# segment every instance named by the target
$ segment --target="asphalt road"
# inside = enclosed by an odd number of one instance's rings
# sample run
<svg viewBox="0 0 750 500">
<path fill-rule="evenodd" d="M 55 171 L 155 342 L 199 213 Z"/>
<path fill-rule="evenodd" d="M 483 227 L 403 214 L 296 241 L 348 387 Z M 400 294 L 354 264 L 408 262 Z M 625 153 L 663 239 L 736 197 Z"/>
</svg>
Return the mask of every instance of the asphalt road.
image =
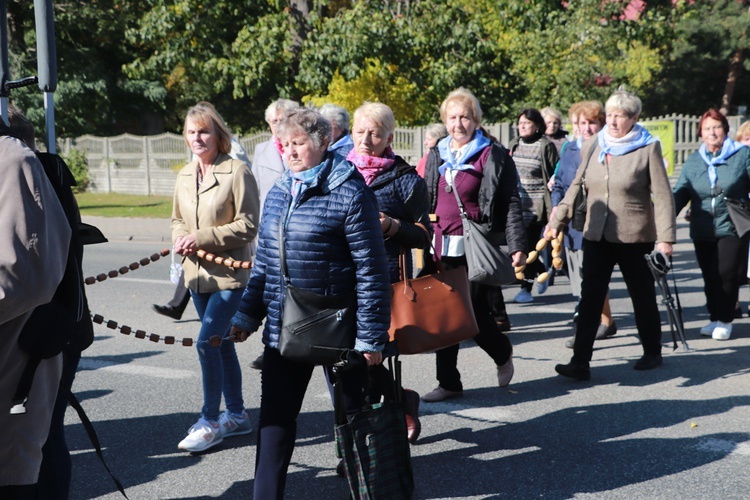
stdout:
<svg viewBox="0 0 750 500">
<path fill-rule="evenodd" d="M 493 361 L 470 341 L 463 345 L 458 358 L 465 388 L 463 398 L 421 406 L 422 436 L 411 449 L 417 498 L 479 498 L 733 499 L 748 498 L 750 486 L 750 334 L 747 318 L 737 321 L 732 339 L 723 343 L 699 336 L 697 329 L 707 322 L 700 275 L 683 225 L 675 260 L 676 274 L 691 351 L 672 350 L 668 325 L 664 329 L 664 366 L 646 373 L 631 369 L 641 352 L 625 287 L 618 273 L 612 280 L 612 306 L 619 329 L 617 335 L 596 345 L 590 382 L 575 382 L 555 375 L 554 364 L 567 361 L 573 352 L 562 345 L 571 333 L 573 304 L 566 277 L 558 277 L 554 285 L 530 305 L 511 304 L 517 289 L 504 290 L 511 319 L 516 375 L 508 389 L 497 388 Z M 251 498 L 255 455 L 255 434 L 230 438 L 201 456 L 178 452 L 177 444 L 197 418 L 202 402 L 200 373 L 195 348 L 137 339 L 97 325 L 95 343 L 85 352 L 74 388 L 98 433 L 108 463 L 132 499 L 181 498 Z M 195 338 L 198 331 L 197 315 L 191 305 L 181 321 L 174 322 L 150 311 L 151 303 L 165 303 L 172 294 L 167 258 L 122 276 L 86 287 L 92 311 L 112 320 L 156 334 Z M 299 420 L 297 445 L 288 475 L 287 499 L 348 498 L 345 481 L 336 476 L 330 402 L 321 370 L 313 377 Z M 73 411 L 69 409 L 66 429 L 74 459 L 73 498 L 120 498 Z M 86 248 L 85 276 L 105 273 L 158 251 L 166 245 L 158 238 L 119 239 Z M 259 373 L 247 366 L 263 348 L 257 335 L 238 348 L 243 370 L 245 403 L 253 419 L 258 419 Z M 424 394 L 436 386 L 433 355 L 404 356 L 404 385 Z M 740 293 L 746 308 L 747 286 Z"/>
</svg>

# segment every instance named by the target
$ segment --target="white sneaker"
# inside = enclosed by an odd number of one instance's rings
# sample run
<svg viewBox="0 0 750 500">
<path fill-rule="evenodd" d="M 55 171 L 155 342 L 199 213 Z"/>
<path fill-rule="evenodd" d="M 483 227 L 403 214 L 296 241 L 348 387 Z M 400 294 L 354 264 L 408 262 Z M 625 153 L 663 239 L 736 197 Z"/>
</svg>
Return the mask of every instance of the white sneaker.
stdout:
<svg viewBox="0 0 750 500">
<path fill-rule="evenodd" d="M 220 417 L 219 422 L 220 431 L 222 438 L 224 438 L 239 435 L 243 435 L 251 433 L 253 429 L 246 411 L 243 411 L 241 418 L 234 417 L 225 411 Z"/>
<path fill-rule="evenodd" d="M 514 301 L 516 303 L 530 303 L 534 301 L 534 299 L 530 292 L 524 289 L 520 289 L 522 290 L 515 296 Z"/>
<path fill-rule="evenodd" d="M 711 336 L 715 340 L 727 340 L 730 338 L 732 330 L 732 323 L 724 323 L 717 320 L 717 325 L 714 329 Z"/>
<path fill-rule="evenodd" d="M 188 431 L 188 436 L 181 441 L 178 445 L 179 449 L 190 452 L 199 452 L 207 450 L 213 446 L 222 442 L 222 436 L 218 423 L 209 421 L 201 417 Z"/>
<path fill-rule="evenodd" d="M 717 321 L 712 321 L 700 329 L 700 334 L 704 336 L 712 336 L 712 334 L 718 323 Z"/>
</svg>

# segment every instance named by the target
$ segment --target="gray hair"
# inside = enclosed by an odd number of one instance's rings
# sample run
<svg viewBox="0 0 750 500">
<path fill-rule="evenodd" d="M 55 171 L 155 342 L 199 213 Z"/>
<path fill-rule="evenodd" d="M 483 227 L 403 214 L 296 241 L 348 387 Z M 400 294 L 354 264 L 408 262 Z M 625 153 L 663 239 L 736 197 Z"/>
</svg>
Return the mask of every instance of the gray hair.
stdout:
<svg viewBox="0 0 750 500">
<path fill-rule="evenodd" d="M 425 134 L 430 136 L 436 139 L 440 139 L 447 136 L 448 132 L 446 126 L 442 123 L 435 123 L 428 125 L 425 129 Z"/>
<path fill-rule="evenodd" d="M 327 103 L 320 107 L 319 111 L 324 117 L 338 126 L 338 128 L 342 130 L 344 134 L 348 133 L 349 129 L 350 117 L 349 112 L 343 107 L 333 104 Z"/>
<path fill-rule="evenodd" d="M 297 102 L 292 100 L 286 99 L 278 99 L 270 104 L 265 111 L 265 118 L 266 122 L 270 122 L 271 119 L 275 116 L 276 112 L 280 110 L 286 113 L 288 111 L 299 108 L 300 106 Z"/>
<path fill-rule="evenodd" d="M 318 111 L 311 109 L 310 108 L 297 108 L 286 112 L 278 126 L 278 133 L 279 139 L 283 139 L 298 130 L 302 130 L 310 139 L 316 149 L 326 146 L 330 143 L 332 130 L 331 123 Z"/>
<path fill-rule="evenodd" d="M 642 108 L 641 100 L 633 94 L 624 90 L 617 90 L 610 96 L 605 105 L 605 111 L 608 113 L 613 110 L 620 110 L 626 113 L 631 118 L 635 117 L 640 115 Z"/>
</svg>

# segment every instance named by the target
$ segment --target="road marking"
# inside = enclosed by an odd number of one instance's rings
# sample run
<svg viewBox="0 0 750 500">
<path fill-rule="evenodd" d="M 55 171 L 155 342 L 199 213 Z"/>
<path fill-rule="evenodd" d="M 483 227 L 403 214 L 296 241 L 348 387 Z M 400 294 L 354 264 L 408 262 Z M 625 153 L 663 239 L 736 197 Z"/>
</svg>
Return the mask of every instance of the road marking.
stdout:
<svg viewBox="0 0 750 500">
<path fill-rule="evenodd" d="M 199 373 L 186 370 L 156 367 L 134 364 L 123 364 L 112 362 L 82 358 L 80 362 L 79 367 L 80 370 L 100 370 L 131 375 L 137 375 L 165 379 L 184 379 L 197 377 Z"/>
</svg>

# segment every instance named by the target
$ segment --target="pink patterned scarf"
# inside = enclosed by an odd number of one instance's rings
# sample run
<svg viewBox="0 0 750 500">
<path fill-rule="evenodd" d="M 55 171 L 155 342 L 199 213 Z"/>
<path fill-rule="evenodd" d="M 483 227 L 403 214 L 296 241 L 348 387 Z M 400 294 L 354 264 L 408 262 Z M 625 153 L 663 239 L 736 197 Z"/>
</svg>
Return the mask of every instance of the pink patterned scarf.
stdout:
<svg viewBox="0 0 750 500">
<path fill-rule="evenodd" d="M 390 146 L 386 148 L 382 157 L 375 157 L 356 153 L 354 149 L 349 152 L 346 159 L 354 164 L 357 169 L 364 177 L 368 187 L 376 177 L 394 165 L 395 161 L 395 155 Z"/>
</svg>

